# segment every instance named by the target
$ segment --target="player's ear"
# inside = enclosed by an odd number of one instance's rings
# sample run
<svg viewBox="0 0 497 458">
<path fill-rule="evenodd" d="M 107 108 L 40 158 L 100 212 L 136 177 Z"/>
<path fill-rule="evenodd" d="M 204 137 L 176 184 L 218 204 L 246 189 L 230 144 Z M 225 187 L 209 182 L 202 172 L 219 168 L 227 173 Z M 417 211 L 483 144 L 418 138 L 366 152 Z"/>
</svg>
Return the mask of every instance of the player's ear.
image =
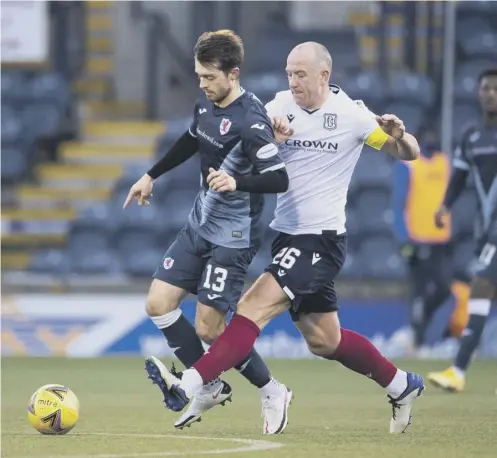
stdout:
<svg viewBox="0 0 497 458">
<path fill-rule="evenodd" d="M 238 79 L 239 78 L 240 70 L 238 67 L 234 67 L 236 68 L 232 69 L 229 75 L 229 79 L 232 81 L 234 81 Z"/>
</svg>

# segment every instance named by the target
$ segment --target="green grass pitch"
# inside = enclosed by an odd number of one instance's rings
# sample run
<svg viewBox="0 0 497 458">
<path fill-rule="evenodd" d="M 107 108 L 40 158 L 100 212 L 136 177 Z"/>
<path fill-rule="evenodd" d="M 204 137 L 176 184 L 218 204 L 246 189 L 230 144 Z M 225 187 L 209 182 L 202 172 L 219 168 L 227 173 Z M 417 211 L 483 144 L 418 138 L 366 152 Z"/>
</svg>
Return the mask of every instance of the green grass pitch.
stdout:
<svg viewBox="0 0 497 458">
<path fill-rule="evenodd" d="M 47 358 L 3 358 L 2 363 L 2 457 L 47 458 L 110 458 L 180 456 L 192 457 L 213 454 L 230 457 L 291 458 L 378 458 L 497 457 L 497 397 L 494 393 L 497 383 L 497 362 L 475 362 L 469 372 L 466 392 L 459 394 L 444 393 L 430 386 L 415 405 L 413 423 L 405 435 L 390 435 L 388 431 L 391 410 L 383 391 L 370 380 L 346 370 L 338 364 L 322 360 L 268 360 L 273 375 L 293 389 L 295 398 L 289 412 L 289 424 L 284 434 L 279 436 L 263 436 L 259 393 L 234 371 L 224 375 L 234 388 L 233 402 L 225 407 L 217 407 L 207 414 L 202 421 L 183 431 L 174 431 L 173 424 L 177 414 L 164 409 L 158 388 L 147 380 L 142 358 L 67 359 Z M 75 391 L 81 402 L 81 415 L 77 427 L 66 436 L 43 436 L 30 429 L 27 419 L 27 404 L 32 393 L 40 386 L 49 383 L 65 384 Z M 443 369 L 447 363 L 408 361 L 397 361 L 400 367 L 426 374 L 429 370 Z M 271 445 L 280 448 L 267 449 Z"/>
</svg>

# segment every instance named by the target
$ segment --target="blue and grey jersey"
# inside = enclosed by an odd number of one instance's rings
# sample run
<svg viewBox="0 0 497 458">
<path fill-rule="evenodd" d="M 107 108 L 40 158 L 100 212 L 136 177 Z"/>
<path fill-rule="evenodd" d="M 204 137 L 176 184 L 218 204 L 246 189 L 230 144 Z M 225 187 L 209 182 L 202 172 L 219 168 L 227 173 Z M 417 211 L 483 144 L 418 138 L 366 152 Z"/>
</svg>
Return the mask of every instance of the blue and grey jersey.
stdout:
<svg viewBox="0 0 497 458">
<path fill-rule="evenodd" d="M 239 191 L 219 193 L 209 189 L 206 180 L 211 167 L 217 170 L 224 170 L 232 176 L 245 176 L 251 174 L 257 174 L 284 168 L 284 164 L 280 159 L 275 141 L 271 122 L 262 104 L 252 93 L 243 92 L 241 96 L 228 106 L 221 108 L 204 98 L 197 100 L 194 109 L 194 117 L 189 133 L 197 138 L 201 163 L 201 188 L 189 217 L 189 221 L 194 230 L 202 237 L 214 244 L 231 248 L 246 248 L 260 243 L 264 229 L 260 218 L 264 203 L 263 195 Z"/>
<path fill-rule="evenodd" d="M 463 135 L 462 140 L 455 153 L 454 160 L 454 167 L 470 172 L 473 176 L 479 204 L 479 215 L 482 232 L 482 236 L 491 241 L 497 241 L 497 126 L 490 126 L 480 125 L 478 126 L 469 128 Z"/>
</svg>

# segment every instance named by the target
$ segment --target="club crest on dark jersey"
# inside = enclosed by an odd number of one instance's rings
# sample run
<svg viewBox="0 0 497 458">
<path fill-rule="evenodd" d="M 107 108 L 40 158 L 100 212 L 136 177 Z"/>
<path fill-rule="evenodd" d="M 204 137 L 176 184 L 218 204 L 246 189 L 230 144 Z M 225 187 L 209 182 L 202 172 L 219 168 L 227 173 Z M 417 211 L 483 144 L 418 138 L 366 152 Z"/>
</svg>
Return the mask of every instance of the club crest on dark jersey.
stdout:
<svg viewBox="0 0 497 458">
<path fill-rule="evenodd" d="M 220 134 L 223 135 L 227 134 L 229 131 L 232 124 L 230 120 L 226 118 L 223 118 L 220 125 Z"/>
</svg>

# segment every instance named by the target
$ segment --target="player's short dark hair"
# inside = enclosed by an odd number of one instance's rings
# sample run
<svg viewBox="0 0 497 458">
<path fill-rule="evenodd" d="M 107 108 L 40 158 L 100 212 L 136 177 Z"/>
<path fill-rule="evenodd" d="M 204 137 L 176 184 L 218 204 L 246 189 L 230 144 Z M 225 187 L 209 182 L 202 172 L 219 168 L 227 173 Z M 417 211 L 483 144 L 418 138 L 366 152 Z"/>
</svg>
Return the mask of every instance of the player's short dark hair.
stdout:
<svg viewBox="0 0 497 458">
<path fill-rule="evenodd" d="M 488 77 L 497 76 L 497 67 L 493 67 L 495 68 L 490 68 L 485 70 L 481 72 L 478 78 L 478 82 L 481 83 L 484 78 Z"/>
<path fill-rule="evenodd" d="M 244 58 L 244 49 L 242 39 L 234 32 L 227 29 L 211 32 L 205 32 L 199 38 L 194 48 L 195 57 L 203 66 L 214 66 L 226 73 L 231 71 L 235 68 L 241 68 Z"/>
</svg>

